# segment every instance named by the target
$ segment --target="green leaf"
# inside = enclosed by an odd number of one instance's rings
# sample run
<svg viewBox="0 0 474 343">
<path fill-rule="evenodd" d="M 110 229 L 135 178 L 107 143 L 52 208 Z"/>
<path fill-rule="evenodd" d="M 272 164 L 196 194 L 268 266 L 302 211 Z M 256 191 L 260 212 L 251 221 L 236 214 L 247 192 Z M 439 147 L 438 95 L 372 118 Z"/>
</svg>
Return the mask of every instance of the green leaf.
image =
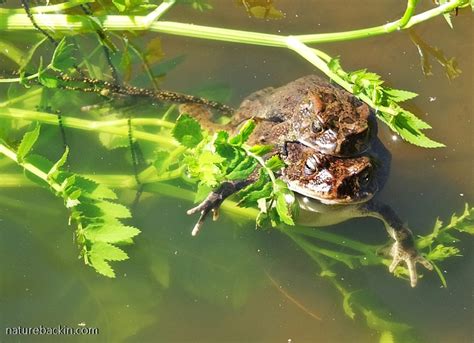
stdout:
<svg viewBox="0 0 474 343">
<path fill-rule="evenodd" d="M 259 200 L 261 199 L 265 199 L 270 197 L 272 193 L 272 185 L 269 181 L 268 183 L 264 185 L 261 189 L 251 191 L 238 202 L 239 206 L 245 207 L 249 207 L 256 206 Z"/>
<path fill-rule="evenodd" d="M 249 147 L 249 151 L 253 153 L 258 156 L 263 156 L 267 154 L 273 150 L 274 148 L 274 146 L 270 145 L 255 145 L 250 148 Z"/>
<path fill-rule="evenodd" d="M 167 167 L 169 167 L 169 164 L 165 165 L 165 162 L 168 158 L 170 154 L 169 152 L 160 150 L 155 152 L 155 159 L 153 164 L 156 169 L 158 175 L 159 175 L 166 171 Z"/>
<path fill-rule="evenodd" d="M 57 79 L 54 77 L 43 74 L 39 74 L 38 76 L 38 80 L 40 83 L 42 85 L 48 88 L 54 89 L 58 87 L 59 83 Z"/>
<path fill-rule="evenodd" d="M 192 148 L 199 144 L 203 138 L 202 130 L 200 125 L 195 119 L 190 116 L 186 114 L 181 114 L 178 118 L 172 132 L 173 137 L 177 139 L 181 144 L 187 147 Z"/>
<path fill-rule="evenodd" d="M 119 11 L 120 12 L 124 12 L 127 8 L 127 4 L 126 6 L 127 0 L 112 0 L 112 2 Z"/>
<path fill-rule="evenodd" d="M 388 331 L 383 331 L 381 334 L 380 338 L 379 343 L 396 343 L 393 336 L 392 332 Z"/>
<path fill-rule="evenodd" d="M 422 147 L 429 148 L 433 148 L 444 147 L 445 145 L 436 141 L 432 140 L 422 133 L 420 130 L 430 128 L 428 124 L 409 112 L 402 109 L 397 115 L 392 117 L 388 122 L 386 117 L 381 116 L 380 119 L 389 124 L 390 128 L 399 134 L 402 138 L 411 143 Z"/>
<path fill-rule="evenodd" d="M 59 43 L 55 50 L 50 64 L 52 69 L 56 71 L 66 71 L 70 68 L 74 66 L 76 62 L 75 57 L 74 57 L 76 53 L 74 44 L 69 42 L 67 37 L 64 37 Z"/>
<path fill-rule="evenodd" d="M 412 328 L 408 325 L 387 320 L 383 318 L 377 313 L 371 310 L 365 310 L 364 308 L 363 313 L 365 315 L 368 326 L 373 329 L 378 331 L 403 332 L 411 329 Z"/>
<path fill-rule="evenodd" d="M 127 240 L 136 236 L 140 233 L 140 230 L 134 227 L 130 226 L 126 226 L 119 223 L 115 224 L 111 223 L 106 223 L 102 226 L 90 225 L 84 230 L 84 234 L 86 238 L 92 242 L 98 242 L 113 243 L 122 242 Z"/>
<path fill-rule="evenodd" d="M 253 158 L 249 156 L 247 156 L 244 160 L 239 163 L 231 172 L 226 175 L 227 180 L 242 180 L 247 179 L 250 175 L 255 169 L 257 165 L 257 161 Z"/>
<path fill-rule="evenodd" d="M 328 66 L 331 71 L 337 74 L 338 74 L 338 71 L 342 70 L 342 68 L 340 62 L 340 58 L 338 57 L 334 58 L 333 58 L 328 62 Z"/>
<path fill-rule="evenodd" d="M 17 151 L 17 158 L 20 163 L 24 160 L 25 157 L 30 151 L 37 140 L 39 136 L 40 132 L 40 125 L 36 124 L 33 130 L 25 133 L 25 134 L 22 139 Z"/>
<path fill-rule="evenodd" d="M 265 164 L 267 168 L 269 168 L 271 171 L 276 172 L 285 167 L 285 163 L 282 161 L 278 155 L 275 155 L 273 156 L 267 160 Z"/>
<path fill-rule="evenodd" d="M 216 137 L 214 141 L 214 145 L 218 154 L 226 159 L 231 160 L 235 158 L 237 153 L 235 147 L 228 143 L 229 134 L 227 132 L 223 131 L 219 131 L 216 135 Z"/>
<path fill-rule="evenodd" d="M 292 216 L 291 209 L 295 203 L 295 198 L 294 193 L 290 191 L 285 183 L 281 180 L 276 180 L 276 189 L 274 190 L 276 193 L 276 210 L 282 222 L 289 225 L 295 225 Z"/>
<path fill-rule="evenodd" d="M 93 244 L 89 254 L 95 255 L 105 260 L 116 261 L 122 261 L 128 259 L 128 255 L 124 251 L 117 247 L 111 244 L 102 242 L 98 242 Z"/>
<path fill-rule="evenodd" d="M 355 313 L 352 307 L 351 303 L 351 299 L 352 293 L 344 293 L 343 296 L 343 309 L 345 313 L 349 318 L 354 319 L 355 315 Z"/>
<path fill-rule="evenodd" d="M 233 137 L 229 139 L 229 143 L 233 145 L 240 146 L 247 141 L 256 126 L 256 124 L 254 120 L 250 119 L 251 120 L 247 120 L 239 131 L 239 133 Z"/>
<path fill-rule="evenodd" d="M 112 200 L 117 198 L 116 193 L 109 188 L 101 184 L 99 184 L 92 180 L 82 177 L 83 176 L 74 175 L 73 183 L 79 188 L 81 189 L 83 193 L 87 193 L 90 198 L 97 199 L 110 199 Z"/>
<path fill-rule="evenodd" d="M 63 154 L 59 160 L 55 163 L 48 173 L 48 178 L 54 177 L 67 160 L 67 159 L 69 152 L 69 148 L 67 145 Z"/>
<path fill-rule="evenodd" d="M 129 218 L 131 217 L 131 213 L 128 208 L 120 204 L 102 200 L 95 205 L 102 210 L 107 216 L 109 216 L 117 218 Z"/>
<path fill-rule="evenodd" d="M 129 147 L 130 143 L 129 138 L 128 136 L 121 136 L 105 132 L 100 132 L 99 135 L 99 139 L 101 143 L 106 149 L 111 150 L 124 147 Z"/>
<path fill-rule="evenodd" d="M 109 263 L 108 263 L 100 256 L 96 254 L 89 253 L 88 255 L 88 259 L 92 267 L 99 273 L 103 275 L 111 278 L 115 278 L 115 273 L 111 267 Z"/>
<path fill-rule="evenodd" d="M 383 89 L 383 91 L 392 101 L 397 102 L 401 102 L 409 100 L 419 95 L 416 93 L 404 90 L 395 89 L 387 87 Z"/>
</svg>

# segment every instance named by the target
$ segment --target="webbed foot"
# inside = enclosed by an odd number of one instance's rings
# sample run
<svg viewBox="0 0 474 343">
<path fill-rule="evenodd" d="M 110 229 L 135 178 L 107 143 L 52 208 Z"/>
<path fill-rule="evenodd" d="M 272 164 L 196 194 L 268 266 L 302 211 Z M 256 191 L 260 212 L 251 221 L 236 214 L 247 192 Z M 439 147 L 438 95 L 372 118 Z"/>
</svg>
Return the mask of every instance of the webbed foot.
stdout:
<svg viewBox="0 0 474 343">
<path fill-rule="evenodd" d="M 407 267 L 410 280 L 411 287 L 415 287 L 417 283 L 418 277 L 416 269 L 416 264 L 419 263 L 429 270 L 432 270 L 433 268 L 429 261 L 423 257 L 411 246 L 405 246 L 400 242 L 396 241 L 392 246 L 390 250 L 390 254 L 393 258 L 391 265 L 389 267 L 389 271 L 393 273 L 398 265 L 403 262 L 405 263 Z"/>
</svg>

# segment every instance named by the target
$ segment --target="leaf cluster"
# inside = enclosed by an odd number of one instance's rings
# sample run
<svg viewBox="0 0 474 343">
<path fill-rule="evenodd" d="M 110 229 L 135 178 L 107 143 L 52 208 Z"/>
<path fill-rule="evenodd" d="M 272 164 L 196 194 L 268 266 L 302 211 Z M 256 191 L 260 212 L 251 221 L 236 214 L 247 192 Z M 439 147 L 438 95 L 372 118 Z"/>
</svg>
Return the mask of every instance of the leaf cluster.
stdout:
<svg viewBox="0 0 474 343">
<path fill-rule="evenodd" d="M 30 153 L 40 134 L 40 128 L 38 124 L 34 129 L 26 133 L 23 137 L 16 153 L 18 163 L 24 167 L 26 176 L 35 182 L 48 188 L 58 197 L 63 199 L 64 205 L 69 211 L 69 223 L 75 226 L 76 241 L 80 249 L 80 256 L 84 259 L 85 263 L 91 266 L 99 273 L 109 277 L 115 277 L 114 271 L 108 261 L 123 261 L 129 257 L 118 245 L 132 243 L 132 238 L 141 233 L 137 228 L 125 225 L 122 220 L 131 217 L 130 211 L 124 206 L 116 202 L 116 194 L 110 189 L 93 181 L 62 169 L 67 160 L 69 151 L 67 147 L 60 159 L 54 163 L 40 155 Z"/>
<path fill-rule="evenodd" d="M 172 131 L 173 135 L 181 144 L 190 149 L 186 154 L 183 162 L 186 167 L 188 176 L 199 184 L 195 201 L 201 201 L 211 191 L 226 181 L 239 181 L 251 179 L 252 183 L 236 194 L 240 200 L 238 204 L 244 207 L 258 207 L 260 211 L 257 221 L 257 226 L 270 226 L 274 227 L 280 224 L 294 225 L 293 216 L 296 209 L 296 203 L 294 195 L 283 181 L 277 179 L 276 175 L 286 166 L 275 152 L 272 146 L 260 145 L 249 146 L 246 144 L 256 125 L 253 120 L 249 120 L 243 125 L 238 133 L 232 136 L 226 131 L 219 131 L 212 136 L 204 131 L 196 120 L 187 114 L 182 114 L 177 120 L 175 126 Z"/>
<path fill-rule="evenodd" d="M 351 86 L 352 93 L 368 103 L 377 110 L 377 114 L 378 118 L 388 125 L 391 130 L 397 133 L 405 140 L 420 147 L 431 148 L 443 147 L 444 144 L 432 140 L 425 135 L 422 131 L 432 127 L 428 124 L 409 111 L 401 107 L 399 103 L 409 100 L 417 96 L 417 94 L 412 92 L 386 87 L 380 76 L 375 73 L 363 69 L 352 72 L 346 72 L 342 69 L 339 58 L 335 58 L 328 61 L 328 66 L 331 71 L 341 78 Z"/>
</svg>

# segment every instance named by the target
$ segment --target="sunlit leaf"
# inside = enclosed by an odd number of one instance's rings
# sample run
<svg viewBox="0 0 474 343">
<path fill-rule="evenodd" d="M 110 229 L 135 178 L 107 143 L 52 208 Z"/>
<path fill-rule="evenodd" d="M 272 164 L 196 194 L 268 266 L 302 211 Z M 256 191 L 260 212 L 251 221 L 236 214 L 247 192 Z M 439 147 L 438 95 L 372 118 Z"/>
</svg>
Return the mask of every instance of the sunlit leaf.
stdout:
<svg viewBox="0 0 474 343">
<path fill-rule="evenodd" d="M 254 120 L 247 120 L 241 128 L 238 134 L 234 136 L 229 139 L 229 143 L 233 145 L 241 145 L 247 141 L 252 133 L 256 126 L 256 124 Z"/>
<path fill-rule="evenodd" d="M 110 225 L 96 226 L 92 225 L 87 227 L 84 232 L 86 238 L 93 242 L 97 242 L 114 243 L 125 241 L 138 235 L 141 231 L 136 228 L 131 226 L 127 226 L 117 223 L 117 225 Z"/>
<path fill-rule="evenodd" d="M 21 162 L 30 151 L 37 140 L 39 136 L 40 132 L 40 125 L 36 125 L 33 130 L 25 133 L 18 148 L 17 153 L 17 159 Z"/>
<path fill-rule="evenodd" d="M 416 93 L 404 90 L 395 89 L 385 87 L 387 88 L 384 88 L 383 92 L 388 95 L 391 100 L 397 102 L 401 102 L 409 100 L 419 95 Z"/>
<path fill-rule="evenodd" d="M 48 173 L 48 177 L 54 176 L 65 163 L 66 163 L 69 152 L 69 148 L 67 145 L 63 154 L 59 160 L 55 163 Z"/>
<path fill-rule="evenodd" d="M 68 42 L 69 39 L 65 36 L 59 43 L 54 52 L 51 62 L 51 69 L 58 71 L 65 71 L 74 66 L 76 62 L 75 57 L 76 53 L 75 44 Z"/>
<path fill-rule="evenodd" d="M 175 125 L 172 131 L 173 137 L 183 145 L 187 147 L 192 148 L 201 142 L 203 138 L 202 131 L 200 124 L 195 119 L 190 116 L 186 114 L 182 114 L 177 120 Z"/>
</svg>

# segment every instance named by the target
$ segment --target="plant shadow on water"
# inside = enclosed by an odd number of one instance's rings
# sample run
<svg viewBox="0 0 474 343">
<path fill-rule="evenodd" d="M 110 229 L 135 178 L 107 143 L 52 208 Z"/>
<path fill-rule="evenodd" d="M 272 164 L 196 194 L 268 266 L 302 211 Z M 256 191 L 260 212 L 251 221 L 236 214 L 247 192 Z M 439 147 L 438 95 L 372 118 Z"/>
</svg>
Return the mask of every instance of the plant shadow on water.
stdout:
<svg viewBox="0 0 474 343">
<path fill-rule="evenodd" d="M 435 263 L 435 272 L 425 271 L 416 289 L 409 288 L 405 269 L 398 268 L 398 280 L 387 271 L 388 260 L 376 254 L 387 240 L 381 222 L 369 219 L 355 219 L 324 230 L 290 226 L 276 213 L 277 228 L 254 230 L 257 210 L 239 208 L 233 201 L 225 202 L 217 222 L 207 221 L 198 237 L 190 236 L 196 218 L 185 213 L 213 181 L 213 170 L 198 167 L 196 173 L 209 184 L 199 183 L 184 170 L 193 155 L 200 156 L 198 142 L 210 138 L 181 116 L 184 131 L 176 135 L 177 106 L 146 97 L 128 96 L 112 84 L 70 83 L 54 71 L 74 71 L 78 66 L 94 79 L 109 80 L 113 72 L 94 33 L 61 40 L 54 55 L 43 36 L 33 30 L 23 34 L 5 31 L 0 38 L 0 79 L 18 79 L 23 83 L 0 84 L 0 135 L 3 155 L 0 161 L 0 252 L 2 275 L 0 282 L 0 328 L 38 326 L 99 327 L 99 336 L 68 337 L 71 341 L 188 342 L 469 342 L 471 337 L 472 248 L 467 234 L 472 234 L 472 209 L 463 205 L 472 201 L 472 125 L 471 121 L 472 65 L 472 19 L 468 9 L 460 9 L 451 34 L 441 17 L 428 22 L 418 29 L 354 42 L 323 44 L 346 68 L 374 70 L 393 85 L 416 91 L 421 96 L 402 105 L 435 128 L 429 133 L 448 147 L 440 149 L 424 149 L 403 143 L 381 122 L 378 134 L 393 154 L 392 173 L 379 198 L 394 206 L 415 232 L 419 249 Z M 110 57 L 124 83 L 151 89 L 174 89 L 237 106 L 242 99 L 255 90 L 286 83 L 304 74 L 315 73 L 310 63 L 328 62 L 330 72 L 357 86 L 364 101 L 388 109 L 386 100 L 366 96 L 365 90 L 384 95 L 375 83 L 364 89 L 366 73 L 346 73 L 336 60 L 319 51 L 319 60 L 307 62 L 280 49 L 230 44 L 150 33 L 122 36 L 110 30 L 102 45 L 118 48 Z M 349 13 L 342 4 L 318 3 L 318 12 L 307 2 L 238 1 L 239 5 L 217 3 L 209 10 L 205 1 L 186 1 L 166 13 L 166 20 L 270 33 L 327 32 L 380 25 L 380 18 L 400 18 L 405 9 L 397 3 L 383 4 L 363 0 L 360 13 Z M 405 139 L 422 146 L 439 146 L 421 132 L 423 125 L 408 130 L 415 121 L 406 110 L 393 128 Z M 123 1 L 114 1 L 109 10 L 116 14 L 143 14 L 144 9 L 128 7 Z M 43 181 L 30 167 L 47 165 Z M 117 277 L 111 280 L 84 267 L 83 260 L 104 275 Z M 37 183 L 48 186 L 41 189 L 22 175 L 22 168 Z M 2 330 L 0 341 L 17 341 Z M 35 340 L 50 342 L 52 336 L 37 336 Z M 48 158 L 52 163 L 30 157 L 35 154 Z M 417 12 L 428 10 L 431 5 L 421 4 Z M 78 201 L 88 206 L 74 212 Z M 442 66 L 429 65 L 428 55 Z M 92 223 L 96 231 L 80 231 Z M 391 109 L 401 110 L 394 97 Z M 381 109 L 379 120 L 389 122 Z M 23 58 L 21 49 L 33 52 Z M 116 231 L 105 231 L 111 222 Z M 409 92 L 394 96 L 411 98 Z M 233 145 L 238 151 L 244 142 Z M 63 154 L 66 142 L 70 153 Z M 144 191 L 136 198 L 136 188 Z M 141 184 L 137 187 L 135 170 Z M 65 130 L 65 140 L 58 127 Z"/>
</svg>

